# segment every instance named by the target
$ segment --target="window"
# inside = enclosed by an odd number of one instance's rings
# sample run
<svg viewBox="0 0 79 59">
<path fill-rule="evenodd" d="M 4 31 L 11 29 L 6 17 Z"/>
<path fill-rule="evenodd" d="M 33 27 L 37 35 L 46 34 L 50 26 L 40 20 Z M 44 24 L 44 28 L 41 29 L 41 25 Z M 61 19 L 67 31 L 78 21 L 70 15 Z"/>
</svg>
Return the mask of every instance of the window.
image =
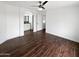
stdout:
<svg viewBox="0 0 79 59">
<path fill-rule="evenodd" d="M 29 23 L 29 16 L 24 16 L 24 24 Z"/>
</svg>

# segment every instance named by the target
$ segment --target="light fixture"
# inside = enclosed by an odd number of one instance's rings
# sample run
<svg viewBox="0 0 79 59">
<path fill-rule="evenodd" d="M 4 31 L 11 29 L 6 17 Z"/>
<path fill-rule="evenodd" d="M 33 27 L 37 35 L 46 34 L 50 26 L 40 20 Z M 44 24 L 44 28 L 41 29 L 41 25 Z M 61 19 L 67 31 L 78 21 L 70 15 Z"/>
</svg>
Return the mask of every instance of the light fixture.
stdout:
<svg viewBox="0 0 79 59">
<path fill-rule="evenodd" d="M 39 12 L 40 11 L 44 10 L 42 8 L 38 8 Z"/>
</svg>

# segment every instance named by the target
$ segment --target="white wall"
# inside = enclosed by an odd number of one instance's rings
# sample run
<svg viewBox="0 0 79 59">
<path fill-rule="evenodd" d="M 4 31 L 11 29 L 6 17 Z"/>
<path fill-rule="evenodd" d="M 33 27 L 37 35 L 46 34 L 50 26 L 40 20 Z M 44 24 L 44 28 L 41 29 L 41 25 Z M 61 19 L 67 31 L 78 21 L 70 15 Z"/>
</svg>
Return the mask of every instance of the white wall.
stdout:
<svg viewBox="0 0 79 59">
<path fill-rule="evenodd" d="M 36 17 L 37 21 L 36 20 L 37 27 L 37 31 L 39 31 L 43 29 L 43 15 L 45 15 L 45 11 L 38 11 L 37 16 L 36 14 L 37 19 Z"/>
<path fill-rule="evenodd" d="M 6 16 L 5 18 L 6 14 L 5 10 L 6 8 L 4 7 L 6 6 L 0 3 L 0 43 L 4 42 L 6 38 Z"/>
<path fill-rule="evenodd" d="M 52 7 L 48 9 L 47 8 L 46 22 L 46 32 L 52 34 L 62 37 L 69 39 L 74 41 L 79 42 L 79 25 L 78 27 L 79 23 L 79 7 L 75 6 L 67 6 L 63 7 L 57 8 L 52 8 Z"/>
<path fill-rule="evenodd" d="M 13 6 L 7 5 L 6 8 L 6 15 L 7 19 L 6 17 L 7 21 L 7 39 L 14 38 L 19 36 L 19 9 L 18 8 Z"/>
<path fill-rule="evenodd" d="M 7 32 L 6 30 L 7 34 L 6 37 L 7 35 L 7 39 L 15 38 L 21 36 L 25 35 L 24 34 L 24 27 L 23 23 L 24 25 L 23 19 L 24 21 L 24 8 L 17 7 L 10 5 L 6 5 L 6 15 L 7 19 L 6 17 L 7 22 L 6 26 L 7 24 Z"/>
<path fill-rule="evenodd" d="M 25 9 L 24 8 L 20 8 L 19 6 L 19 35 L 22 36 L 24 35 L 24 17 Z"/>
<path fill-rule="evenodd" d="M 24 27 L 23 23 L 25 22 L 23 22 L 24 18 L 23 20 L 24 14 L 23 10 L 24 12 L 24 10 L 18 7 L 13 6 L 5 4 L 0 3 L 0 44 L 9 39 L 11 39 L 17 37 L 25 35 L 24 34 L 24 28 L 22 27 Z"/>
<path fill-rule="evenodd" d="M 37 21 L 36 17 L 37 18 L 36 14 L 34 14 L 34 23 L 33 32 L 36 32 L 37 30 L 37 26 L 36 21 Z"/>
</svg>

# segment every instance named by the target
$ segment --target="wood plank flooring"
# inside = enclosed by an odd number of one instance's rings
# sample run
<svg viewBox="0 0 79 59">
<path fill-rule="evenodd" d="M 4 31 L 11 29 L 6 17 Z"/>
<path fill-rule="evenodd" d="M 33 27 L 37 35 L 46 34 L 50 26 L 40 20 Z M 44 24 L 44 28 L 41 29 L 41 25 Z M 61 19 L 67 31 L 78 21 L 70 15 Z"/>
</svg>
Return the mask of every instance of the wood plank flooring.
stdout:
<svg viewBox="0 0 79 59">
<path fill-rule="evenodd" d="M 27 31 L 26 33 L 25 31 L 25 36 L 17 38 L 11 39 L 12 40 L 7 40 L 7 41 L 0 45 L 0 52 L 0 56 L 4 56 L 17 57 L 72 57 L 79 56 L 79 43 L 71 41 L 67 39 L 62 38 L 57 36 L 46 33 L 42 31 L 37 32 L 33 33 L 32 31 Z M 5 54 L 1 55 L 3 52 Z"/>
</svg>

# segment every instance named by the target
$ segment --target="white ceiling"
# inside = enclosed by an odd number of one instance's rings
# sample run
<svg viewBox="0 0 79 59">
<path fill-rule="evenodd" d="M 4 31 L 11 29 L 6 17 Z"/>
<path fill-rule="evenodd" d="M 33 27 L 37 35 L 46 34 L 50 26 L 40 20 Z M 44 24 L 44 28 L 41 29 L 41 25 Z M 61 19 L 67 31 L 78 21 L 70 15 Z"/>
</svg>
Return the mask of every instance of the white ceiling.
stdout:
<svg viewBox="0 0 79 59">
<path fill-rule="evenodd" d="M 66 6 L 78 6 L 79 2 L 79 1 L 49 1 L 47 5 L 45 6 L 48 8 L 56 8 Z"/>
<path fill-rule="evenodd" d="M 12 5 L 18 6 L 22 7 L 35 9 L 37 7 L 31 7 L 33 6 L 37 6 L 38 5 L 38 1 L 4 1 L 4 3 Z M 72 5 L 77 5 L 78 3 L 78 1 L 48 1 L 48 2 L 45 7 L 48 8 L 52 8 L 65 6 Z"/>
<path fill-rule="evenodd" d="M 4 3 L 16 6 L 28 8 L 33 8 L 31 7 L 37 5 L 38 1 L 5 1 L 2 3 Z"/>
</svg>

